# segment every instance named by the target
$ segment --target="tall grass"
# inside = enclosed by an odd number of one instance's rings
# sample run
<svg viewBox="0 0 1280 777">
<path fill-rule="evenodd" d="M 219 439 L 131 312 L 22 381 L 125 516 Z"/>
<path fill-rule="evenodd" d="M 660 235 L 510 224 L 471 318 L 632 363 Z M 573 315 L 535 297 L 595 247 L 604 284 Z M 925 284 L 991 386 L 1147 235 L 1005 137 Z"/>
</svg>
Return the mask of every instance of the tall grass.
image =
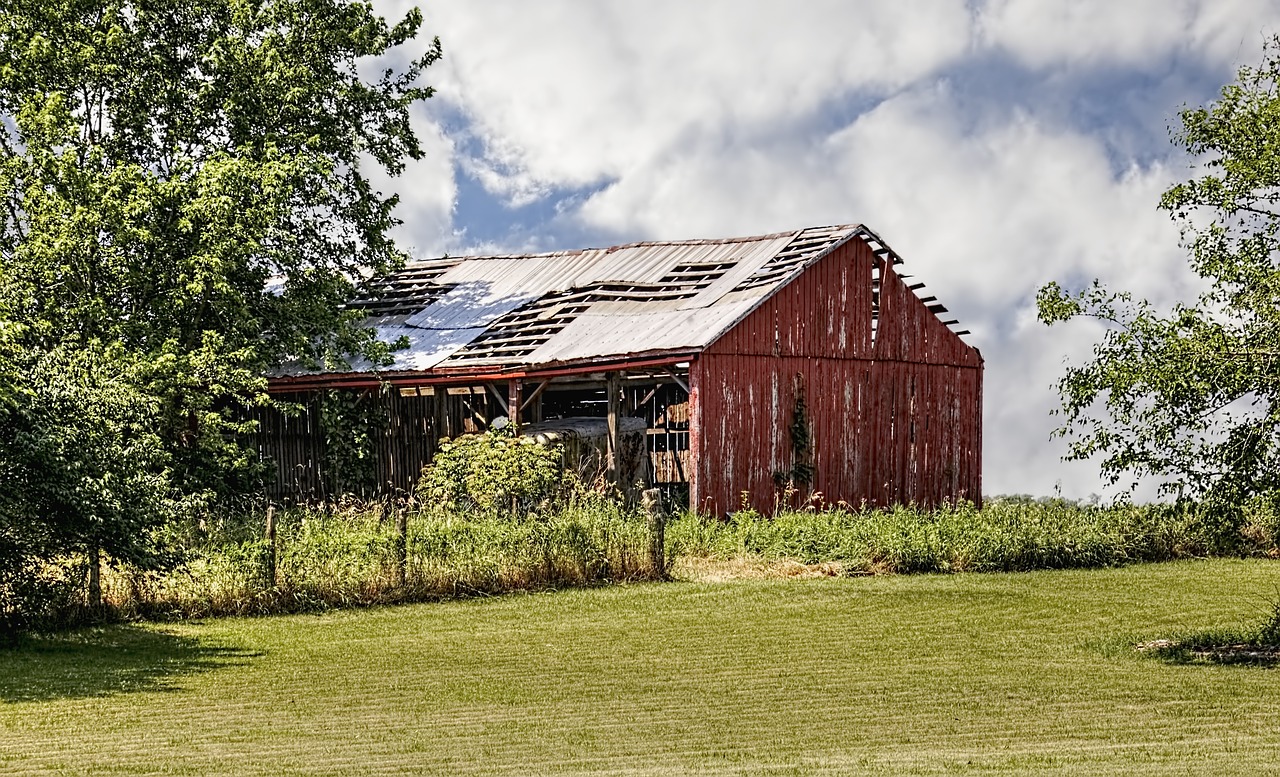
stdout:
<svg viewBox="0 0 1280 777">
<path fill-rule="evenodd" d="M 657 574 L 647 554 L 649 535 L 643 516 L 600 499 L 594 503 L 569 505 L 549 514 L 518 519 L 494 514 L 431 510 L 410 512 L 406 517 L 407 531 L 402 542 L 394 520 L 376 504 L 339 509 L 298 508 L 283 512 L 277 517 L 274 574 L 271 578 L 271 544 L 247 533 L 262 530 L 258 522 L 210 532 L 190 549 L 187 564 L 175 571 L 160 574 L 123 571 L 107 576 L 105 598 L 120 614 L 147 617 L 194 617 L 229 614 L 262 614 L 492 594 L 520 590 L 596 585 L 616 581 L 652 579 Z"/>
<path fill-rule="evenodd" d="M 516 518 L 488 512 L 436 508 L 409 511 L 403 541 L 393 516 L 376 504 L 292 509 L 277 515 L 275 551 L 262 537 L 262 517 L 234 520 L 188 538 L 188 563 L 174 572 L 148 574 L 123 569 L 105 577 L 104 594 L 112 610 L 127 617 L 196 617 L 227 614 L 264 614 L 592 585 L 659 577 L 648 554 L 650 540 L 645 517 L 613 500 L 595 497 L 570 500 L 547 512 Z M 1062 500 L 996 499 L 980 510 L 967 503 L 934 510 L 900 507 L 890 510 L 786 512 L 770 518 L 746 510 L 723 519 L 687 514 L 667 523 L 666 557 L 838 562 L 847 573 L 977 572 L 1108 566 L 1191 557 L 1255 553 L 1277 555 L 1275 515 L 1256 512 L 1244 525 L 1195 508 L 1160 505 L 1096 507 Z"/>
<path fill-rule="evenodd" d="M 967 503 L 930 510 L 902 506 L 889 510 L 786 512 L 770 518 L 751 511 L 738 512 L 724 521 L 688 514 L 668 526 L 668 539 L 673 555 L 731 558 L 789 559 L 809 563 L 841 560 L 849 570 L 882 573 L 993 571 L 1112 566 L 1135 562 L 1274 550 L 1274 540 L 1254 532 L 1251 546 L 1236 523 L 1196 508 L 1165 505 L 1086 506 L 1063 500 L 996 499 L 980 510 Z"/>
</svg>

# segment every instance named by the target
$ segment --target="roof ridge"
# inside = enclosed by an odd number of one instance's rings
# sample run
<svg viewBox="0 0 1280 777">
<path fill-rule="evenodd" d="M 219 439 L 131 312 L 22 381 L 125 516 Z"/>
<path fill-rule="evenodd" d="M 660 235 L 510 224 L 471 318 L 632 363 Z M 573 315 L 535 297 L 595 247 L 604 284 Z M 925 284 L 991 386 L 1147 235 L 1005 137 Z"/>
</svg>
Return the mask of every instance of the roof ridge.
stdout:
<svg viewBox="0 0 1280 777">
<path fill-rule="evenodd" d="M 551 258 L 575 256 L 598 252 L 607 254 L 623 249 L 669 246 L 693 246 L 724 245 L 775 240 L 788 236 L 795 237 L 807 232 L 853 230 L 865 227 L 859 223 L 813 226 L 761 235 L 695 239 L 638 241 L 609 246 L 516 254 L 518 253 L 459 255 L 410 260 L 405 267 L 449 259 L 457 262 L 539 258 Z"/>
</svg>

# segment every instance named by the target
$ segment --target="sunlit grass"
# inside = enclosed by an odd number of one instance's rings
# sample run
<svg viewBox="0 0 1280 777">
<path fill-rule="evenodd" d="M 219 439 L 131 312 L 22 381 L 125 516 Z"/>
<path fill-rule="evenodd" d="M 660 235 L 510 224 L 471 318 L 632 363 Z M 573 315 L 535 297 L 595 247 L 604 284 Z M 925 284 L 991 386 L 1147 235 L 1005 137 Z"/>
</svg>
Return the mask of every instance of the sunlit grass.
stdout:
<svg viewBox="0 0 1280 777">
<path fill-rule="evenodd" d="M 1248 666 L 1178 665 L 1135 653 L 1136 642 L 1237 626 L 1263 618 L 1280 583 L 1276 562 L 1215 560 L 1085 571 L 650 584 L 298 616 L 120 627 L 44 640 L 0 657 L 0 773 L 329 774 L 674 774 L 878 774 L 1026 773 L 1259 774 L 1272 770 L 1280 740 L 1280 687 L 1274 670 Z"/>
</svg>

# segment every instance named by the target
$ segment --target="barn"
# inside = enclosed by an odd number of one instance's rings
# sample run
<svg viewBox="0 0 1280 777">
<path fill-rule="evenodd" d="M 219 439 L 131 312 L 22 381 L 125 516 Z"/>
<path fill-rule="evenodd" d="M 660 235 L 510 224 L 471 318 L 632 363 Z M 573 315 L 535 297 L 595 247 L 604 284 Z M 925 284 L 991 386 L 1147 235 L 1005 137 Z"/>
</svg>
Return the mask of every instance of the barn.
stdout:
<svg viewBox="0 0 1280 777">
<path fill-rule="evenodd" d="M 313 500 L 352 490 L 367 495 L 410 489 L 442 439 L 485 429 L 500 419 L 526 433 L 594 422 L 603 432 L 614 477 L 626 435 L 640 450 L 644 480 L 682 494 L 701 512 L 719 513 L 746 505 L 771 512 L 781 500 L 924 505 L 981 497 L 981 396 L 983 360 L 920 282 L 901 272 L 902 260 L 880 237 L 864 225 L 839 225 L 742 238 L 635 243 L 605 248 L 526 255 L 451 257 L 411 263 L 398 273 L 372 281 L 352 303 L 385 340 L 404 343 L 390 368 L 357 362 L 340 371 L 312 372 L 286 367 L 270 377 L 270 391 L 302 412 L 259 411 L 258 449 L 275 467 L 274 497 Z"/>
</svg>

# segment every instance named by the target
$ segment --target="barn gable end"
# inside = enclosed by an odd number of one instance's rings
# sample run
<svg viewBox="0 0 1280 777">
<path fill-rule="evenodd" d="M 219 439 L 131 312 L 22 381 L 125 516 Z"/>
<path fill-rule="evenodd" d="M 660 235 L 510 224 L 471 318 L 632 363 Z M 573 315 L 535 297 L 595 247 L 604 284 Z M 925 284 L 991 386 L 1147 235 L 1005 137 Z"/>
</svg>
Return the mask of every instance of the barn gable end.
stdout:
<svg viewBox="0 0 1280 777">
<path fill-rule="evenodd" d="M 790 486 L 792 503 L 818 493 L 827 502 L 880 505 L 912 501 L 923 505 L 958 499 L 981 499 L 980 448 L 981 356 L 954 332 L 901 280 L 890 261 L 876 255 L 863 240 L 849 240 L 813 264 L 710 345 L 691 366 L 694 471 L 690 501 L 701 510 L 735 510 L 744 500 L 761 511 L 774 508 Z"/>
</svg>

